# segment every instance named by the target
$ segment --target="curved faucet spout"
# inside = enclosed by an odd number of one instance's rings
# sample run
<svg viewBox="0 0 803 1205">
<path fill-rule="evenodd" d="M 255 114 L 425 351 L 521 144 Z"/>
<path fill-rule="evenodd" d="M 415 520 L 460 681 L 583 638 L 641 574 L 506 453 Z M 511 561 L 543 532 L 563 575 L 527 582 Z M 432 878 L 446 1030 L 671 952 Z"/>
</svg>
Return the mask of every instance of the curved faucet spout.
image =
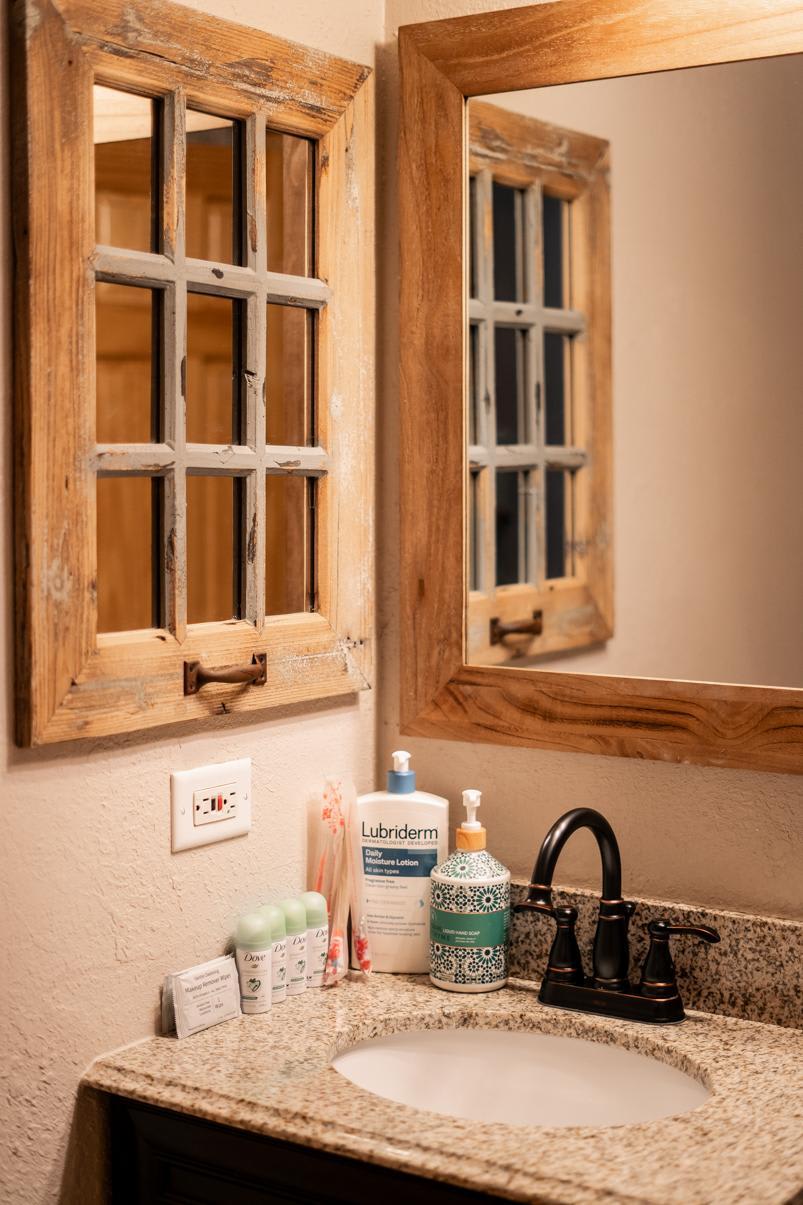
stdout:
<svg viewBox="0 0 803 1205">
<path fill-rule="evenodd" d="M 589 808 L 575 808 L 564 814 L 552 826 L 543 840 L 534 868 L 528 900 L 531 905 L 551 909 L 551 893 L 554 870 L 560 854 L 568 838 L 580 828 L 588 828 L 593 832 L 599 848 L 602 861 L 602 901 L 615 902 L 621 900 L 621 860 L 617 840 L 610 824 L 600 812 Z"/>
</svg>

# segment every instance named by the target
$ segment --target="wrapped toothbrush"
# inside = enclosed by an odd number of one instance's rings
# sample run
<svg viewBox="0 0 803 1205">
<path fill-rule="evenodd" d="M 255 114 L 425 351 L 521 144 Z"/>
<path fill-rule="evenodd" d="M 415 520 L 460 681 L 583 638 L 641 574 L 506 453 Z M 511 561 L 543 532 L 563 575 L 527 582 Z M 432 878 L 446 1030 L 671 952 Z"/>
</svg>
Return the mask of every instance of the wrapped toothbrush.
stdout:
<svg viewBox="0 0 803 1205">
<path fill-rule="evenodd" d="M 358 822 L 355 794 L 349 801 L 349 807 L 346 820 L 347 834 L 346 844 L 350 895 L 350 911 L 352 930 L 352 948 L 359 970 L 366 976 L 371 973 L 372 966 L 370 945 L 365 907 L 365 897 L 363 871 L 359 838 L 353 828 Z"/>
<path fill-rule="evenodd" d="M 370 954 L 366 929 L 359 902 L 361 897 L 349 833 L 349 822 L 356 800 L 356 793 L 352 783 L 329 778 L 324 783 L 322 791 L 311 800 L 309 820 L 310 879 L 311 889 L 320 893 L 327 899 L 329 914 L 329 947 L 324 975 L 324 986 L 332 986 L 346 975 L 349 966 L 348 921 L 351 910 L 354 936 L 354 947 L 360 970 L 366 975 L 370 970 Z"/>
</svg>

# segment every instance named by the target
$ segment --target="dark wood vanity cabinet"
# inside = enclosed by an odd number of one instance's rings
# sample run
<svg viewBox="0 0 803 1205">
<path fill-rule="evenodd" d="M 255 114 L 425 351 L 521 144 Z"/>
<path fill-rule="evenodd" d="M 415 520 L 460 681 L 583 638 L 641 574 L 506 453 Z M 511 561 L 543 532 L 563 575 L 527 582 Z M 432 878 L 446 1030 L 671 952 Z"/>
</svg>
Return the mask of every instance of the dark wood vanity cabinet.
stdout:
<svg viewBox="0 0 803 1205">
<path fill-rule="evenodd" d="M 112 1205 L 286 1205 L 291 1201 L 307 1205 L 357 1205 L 361 1203 L 400 1205 L 468 1205 L 498 1198 L 286 1142 L 113 1096 L 111 1100 Z"/>
</svg>

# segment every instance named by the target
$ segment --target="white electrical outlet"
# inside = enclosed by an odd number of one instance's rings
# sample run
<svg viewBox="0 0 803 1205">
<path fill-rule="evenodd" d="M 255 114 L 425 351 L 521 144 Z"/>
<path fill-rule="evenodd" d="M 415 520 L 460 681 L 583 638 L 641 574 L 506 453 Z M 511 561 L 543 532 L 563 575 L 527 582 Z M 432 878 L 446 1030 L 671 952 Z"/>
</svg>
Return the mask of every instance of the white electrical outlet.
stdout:
<svg viewBox="0 0 803 1205">
<path fill-rule="evenodd" d="M 205 824 L 222 822 L 236 816 L 239 799 L 239 793 L 235 783 L 227 783 L 193 792 L 193 823 L 196 827 Z"/>
<path fill-rule="evenodd" d="M 251 759 L 248 758 L 171 773 L 171 820 L 173 852 L 227 839 L 248 832 L 251 826 Z"/>
</svg>

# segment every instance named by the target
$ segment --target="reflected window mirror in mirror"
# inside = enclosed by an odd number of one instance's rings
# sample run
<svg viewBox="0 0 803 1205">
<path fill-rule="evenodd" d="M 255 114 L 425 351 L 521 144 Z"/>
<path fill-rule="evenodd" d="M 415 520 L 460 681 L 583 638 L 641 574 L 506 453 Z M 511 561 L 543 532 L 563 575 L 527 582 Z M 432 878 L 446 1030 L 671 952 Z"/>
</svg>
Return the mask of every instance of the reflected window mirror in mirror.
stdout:
<svg viewBox="0 0 803 1205">
<path fill-rule="evenodd" d="M 799 463 L 803 440 L 803 367 L 797 332 L 803 312 L 803 157 L 789 151 L 791 129 L 802 132 L 803 56 L 795 56 L 564 85 L 469 102 L 470 241 L 468 470 L 472 478 L 469 522 L 467 659 L 474 663 L 528 665 L 547 670 L 789 686 L 803 684 L 803 560 L 799 555 L 803 518 Z"/>
<path fill-rule="evenodd" d="M 468 414 L 470 487 L 468 660 L 492 664 L 594 645 L 612 635 L 610 479 L 610 282 L 608 244 L 608 142 L 483 102 L 469 102 L 469 265 Z"/>
</svg>

